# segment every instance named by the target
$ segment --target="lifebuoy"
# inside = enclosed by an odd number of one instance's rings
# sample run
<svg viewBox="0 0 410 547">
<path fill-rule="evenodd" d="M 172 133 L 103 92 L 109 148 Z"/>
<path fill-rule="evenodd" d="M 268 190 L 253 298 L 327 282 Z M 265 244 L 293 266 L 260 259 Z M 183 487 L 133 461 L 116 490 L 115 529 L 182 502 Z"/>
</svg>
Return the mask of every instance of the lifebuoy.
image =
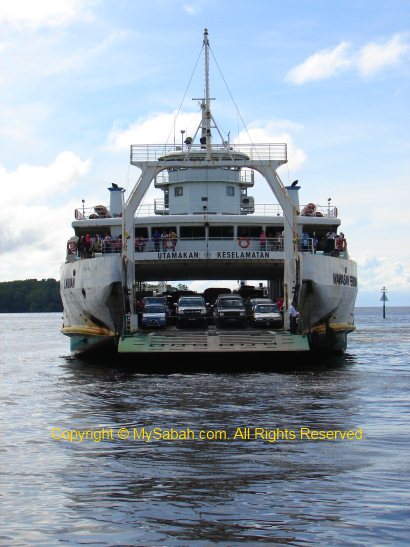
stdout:
<svg viewBox="0 0 410 547">
<path fill-rule="evenodd" d="M 77 245 L 75 241 L 69 241 L 68 244 L 68 249 L 73 255 L 77 250 Z"/>
<path fill-rule="evenodd" d="M 248 237 L 243 237 L 245 236 L 241 237 L 240 237 L 238 242 L 240 247 L 242 248 L 246 248 L 248 247 L 250 242 Z"/>
<path fill-rule="evenodd" d="M 165 240 L 164 244 L 165 248 L 172 248 L 174 246 L 173 241 L 172 239 L 165 239 Z"/>
</svg>

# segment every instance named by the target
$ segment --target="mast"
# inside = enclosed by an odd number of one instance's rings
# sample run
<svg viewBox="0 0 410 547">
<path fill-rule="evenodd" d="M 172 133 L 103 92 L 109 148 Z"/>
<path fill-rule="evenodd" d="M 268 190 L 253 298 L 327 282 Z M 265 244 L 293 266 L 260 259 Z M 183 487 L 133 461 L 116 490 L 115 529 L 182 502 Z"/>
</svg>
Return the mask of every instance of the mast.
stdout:
<svg viewBox="0 0 410 547">
<path fill-rule="evenodd" d="M 202 113 L 203 117 L 202 124 L 202 133 L 201 144 L 206 143 L 206 159 L 211 159 L 212 138 L 211 135 L 211 122 L 212 118 L 210 106 L 209 77 L 209 48 L 208 31 L 205 27 L 204 32 L 204 41 L 205 63 L 205 101 L 202 106 Z"/>
</svg>

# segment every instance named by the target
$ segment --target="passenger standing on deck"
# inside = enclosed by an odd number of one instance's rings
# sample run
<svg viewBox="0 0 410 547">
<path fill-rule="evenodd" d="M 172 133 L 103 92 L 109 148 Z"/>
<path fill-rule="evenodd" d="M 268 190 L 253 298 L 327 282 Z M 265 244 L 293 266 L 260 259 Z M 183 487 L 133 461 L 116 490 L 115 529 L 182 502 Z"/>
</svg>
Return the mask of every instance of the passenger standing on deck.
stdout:
<svg viewBox="0 0 410 547">
<path fill-rule="evenodd" d="M 298 323 L 299 312 L 298 311 L 295 303 L 293 301 L 289 309 L 290 332 L 291 334 L 295 334 L 297 333 Z"/>
<path fill-rule="evenodd" d="M 171 230 L 168 235 L 169 239 L 171 242 L 171 246 L 172 250 L 175 250 L 176 245 L 177 241 L 177 234 L 172 230 Z"/>
<path fill-rule="evenodd" d="M 154 230 L 152 237 L 154 244 L 155 251 L 159 252 L 160 248 L 161 234 L 157 231 L 159 230 Z"/>
<path fill-rule="evenodd" d="M 167 249 L 168 234 L 167 233 L 165 230 L 163 230 L 160 237 L 161 237 L 162 245 L 162 250 L 165 252 Z"/>
<path fill-rule="evenodd" d="M 143 252 L 144 250 L 145 241 L 143 237 L 141 235 L 137 237 L 135 241 L 135 247 L 137 252 Z"/>
<path fill-rule="evenodd" d="M 334 251 L 335 247 L 335 241 L 336 233 L 332 231 L 330 231 L 326 233 L 326 252 L 331 253 Z"/>
<path fill-rule="evenodd" d="M 302 251 L 304 252 L 308 250 L 309 244 L 309 237 L 307 233 L 303 231 L 302 232 L 301 238 L 302 242 Z"/>
</svg>

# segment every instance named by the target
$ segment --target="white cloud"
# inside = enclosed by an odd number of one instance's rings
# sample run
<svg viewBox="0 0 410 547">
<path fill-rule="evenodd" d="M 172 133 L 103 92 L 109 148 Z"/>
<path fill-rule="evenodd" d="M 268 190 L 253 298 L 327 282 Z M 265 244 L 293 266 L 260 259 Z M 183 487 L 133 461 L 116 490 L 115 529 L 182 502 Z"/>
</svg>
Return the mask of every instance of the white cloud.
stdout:
<svg viewBox="0 0 410 547">
<path fill-rule="evenodd" d="M 357 259 L 360 284 L 360 288 L 365 291 L 378 290 L 387 283 L 396 290 L 405 289 L 410 290 L 410 268 L 401 262 L 392 260 L 383 256 L 374 256 L 369 253 L 365 253 Z"/>
<path fill-rule="evenodd" d="M 373 74 L 389 66 L 395 66 L 399 64 L 403 56 L 410 51 L 410 45 L 404 41 L 403 37 L 396 35 L 387 42 L 378 44 L 376 43 L 370 43 L 363 47 L 359 52 L 357 60 L 357 66 L 361 75 L 368 76 Z"/>
<path fill-rule="evenodd" d="M 2 180 L 2 189 L 3 197 L 9 202 L 15 205 L 19 203 L 25 204 L 42 203 L 46 202 L 50 196 L 59 193 L 65 193 L 74 186 L 79 177 L 88 171 L 90 160 L 83 161 L 70 152 L 61 152 L 56 158 L 54 162 L 47 166 L 20 165 L 14 172 L 9 173 L 4 168 L 0 167 L 0 177 Z"/>
<path fill-rule="evenodd" d="M 146 118 L 141 119 L 131 125 L 127 129 L 113 128 L 107 140 L 107 148 L 113 151 L 120 152 L 129 149 L 130 144 L 155 144 L 162 143 L 173 144 L 174 140 L 178 146 L 181 142 L 181 129 L 185 130 L 184 137 L 191 136 L 193 137 L 198 126 L 199 120 L 198 113 L 180 113 L 177 119 L 175 114 L 158 113 Z"/>
<path fill-rule="evenodd" d="M 243 131 L 239 136 L 237 142 L 240 143 L 287 143 L 287 155 L 288 159 L 287 168 L 293 172 L 297 171 L 305 163 L 307 156 L 303 150 L 295 145 L 293 138 L 286 129 L 299 129 L 297 125 L 287 121 L 269 122 L 257 122 L 252 123 L 248 132 Z"/>
<path fill-rule="evenodd" d="M 301 64 L 295 67 L 288 72 L 286 79 L 291 82 L 297 84 L 301 84 L 313 80 L 319 80 L 331 77 L 343 70 L 347 69 L 351 64 L 351 60 L 347 57 L 347 52 L 350 46 L 347 42 L 343 42 L 334 48 L 320 51 L 310 56 Z"/>
<path fill-rule="evenodd" d="M 52 277 L 58 277 L 59 267 L 65 256 L 65 247 L 70 229 L 70 223 L 73 219 L 73 212 L 78 203 L 70 200 L 59 205 L 54 202 L 56 195 L 64 194 L 75 185 L 83 174 L 88 170 L 89 160 L 83 161 L 70 152 L 61 152 L 49 166 L 22 165 L 13 172 L 7 172 L 4 168 L 0 168 L 0 177 L 2 181 L 3 207 L 0 229 L 0 251 L 2 255 L 0 266 L 0 280 Z"/>
<path fill-rule="evenodd" d="M 35 30 L 41 27 L 58 27 L 65 26 L 71 23 L 74 19 L 90 17 L 88 9 L 91 5 L 96 4 L 96 0 L 91 1 L 87 0 L 13 0 L 12 2 L 0 2 L 0 24 L 5 23 L 11 24 L 18 29 L 30 29 Z"/>
<path fill-rule="evenodd" d="M 310 81 L 326 79 L 339 74 L 343 71 L 348 69 L 357 70 L 360 76 L 369 76 L 391 66 L 397 66 L 403 58 L 410 50 L 410 44 L 406 42 L 403 36 L 396 34 L 390 40 L 383 43 L 371 43 L 367 44 L 360 49 L 358 53 L 350 52 L 350 44 L 346 42 L 341 43 L 333 49 L 326 49 L 313 54 L 309 57 L 301 64 L 291 69 L 286 76 L 286 80 L 296 84 L 302 84 Z"/>
</svg>

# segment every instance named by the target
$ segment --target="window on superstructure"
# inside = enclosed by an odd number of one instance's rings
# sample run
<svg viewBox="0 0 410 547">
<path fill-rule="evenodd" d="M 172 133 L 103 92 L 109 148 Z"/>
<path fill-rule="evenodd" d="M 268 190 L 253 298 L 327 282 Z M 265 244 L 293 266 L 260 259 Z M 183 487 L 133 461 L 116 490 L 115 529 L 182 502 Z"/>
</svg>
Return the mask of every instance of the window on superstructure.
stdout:
<svg viewBox="0 0 410 547">
<path fill-rule="evenodd" d="M 204 239 L 205 237 L 205 227 L 203 226 L 180 226 L 180 239 L 194 240 L 199 239 Z"/>
<path fill-rule="evenodd" d="M 171 232 L 175 232 L 176 234 L 176 226 L 164 226 L 160 225 L 162 226 L 153 226 L 152 225 L 151 230 L 152 234 L 156 229 L 160 234 L 168 234 Z"/>
<path fill-rule="evenodd" d="M 262 230 L 262 226 L 248 226 L 244 225 L 246 226 L 238 226 L 237 229 L 237 237 L 247 237 L 251 238 L 258 239 L 260 234 Z"/>
<path fill-rule="evenodd" d="M 233 186 L 226 186 L 226 195 L 229 196 L 234 196 L 235 194 L 235 187 Z"/>
<path fill-rule="evenodd" d="M 148 228 L 146 227 L 136 226 L 135 229 L 135 236 L 136 238 L 141 237 L 147 239 L 148 237 Z"/>
<path fill-rule="evenodd" d="M 268 226 L 270 225 L 266 226 L 266 233 L 267 235 L 271 234 L 275 237 L 280 237 L 282 234 L 283 228 L 284 230 L 283 226 Z"/>
<path fill-rule="evenodd" d="M 183 196 L 183 187 L 179 187 L 177 185 L 174 189 L 174 196 L 177 197 Z"/>
<path fill-rule="evenodd" d="M 234 227 L 232 226 L 227 226 L 221 225 L 223 226 L 209 226 L 209 238 L 214 239 L 233 239 L 234 235 Z"/>
</svg>

